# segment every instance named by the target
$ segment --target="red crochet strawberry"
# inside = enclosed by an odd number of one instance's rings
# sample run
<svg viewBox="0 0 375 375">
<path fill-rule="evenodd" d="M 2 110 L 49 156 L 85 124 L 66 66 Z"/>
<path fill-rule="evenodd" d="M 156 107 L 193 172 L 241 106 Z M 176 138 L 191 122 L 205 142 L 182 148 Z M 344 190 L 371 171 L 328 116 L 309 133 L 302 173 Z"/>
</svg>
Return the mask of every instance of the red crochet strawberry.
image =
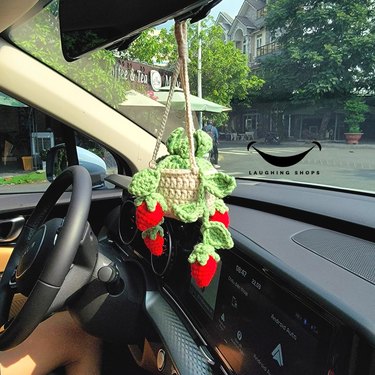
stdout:
<svg viewBox="0 0 375 375">
<path fill-rule="evenodd" d="M 191 264 L 191 274 L 195 281 L 198 287 L 202 288 L 208 286 L 210 283 L 216 271 L 217 265 L 217 263 L 214 258 L 210 255 L 206 265 L 203 266 L 197 261 Z"/>
<path fill-rule="evenodd" d="M 163 218 L 164 214 L 161 205 L 157 203 L 154 211 L 149 211 L 147 206 L 145 202 L 144 202 L 139 206 L 137 207 L 136 212 L 136 225 L 139 230 L 144 231 L 159 224 Z"/>
<path fill-rule="evenodd" d="M 157 233 L 155 239 L 149 238 L 151 237 L 146 237 L 144 238 L 144 242 L 147 247 L 153 255 L 157 256 L 161 256 L 163 253 L 164 237 L 159 234 L 161 233 Z"/>
<path fill-rule="evenodd" d="M 220 212 L 216 210 L 214 214 L 208 219 L 211 221 L 215 221 L 223 223 L 226 228 L 228 228 L 230 220 L 229 216 L 228 211 L 223 212 L 225 213 L 220 213 Z"/>
</svg>

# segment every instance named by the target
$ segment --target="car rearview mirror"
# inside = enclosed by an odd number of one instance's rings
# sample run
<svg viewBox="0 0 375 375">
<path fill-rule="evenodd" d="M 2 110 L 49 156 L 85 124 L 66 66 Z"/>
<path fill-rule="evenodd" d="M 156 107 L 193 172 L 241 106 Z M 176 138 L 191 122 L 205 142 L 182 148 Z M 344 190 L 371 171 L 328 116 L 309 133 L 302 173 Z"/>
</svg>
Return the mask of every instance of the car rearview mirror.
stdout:
<svg viewBox="0 0 375 375">
<path fill-rule="evenodd" d="M 189 18 L 196 21 L 206 16 L 211 8 L 222 0 L 141 0 L 137 1 L 121 0 L 60 0 L 59 7 L 60 29 L 63 55 L 67 61 L 72 61 L 91 51 L 101 48 L 113 48 L 124 49 L 144 30 L 162 23 L 170 19 L 176 19 L 181 20 Z"/>
</svg>

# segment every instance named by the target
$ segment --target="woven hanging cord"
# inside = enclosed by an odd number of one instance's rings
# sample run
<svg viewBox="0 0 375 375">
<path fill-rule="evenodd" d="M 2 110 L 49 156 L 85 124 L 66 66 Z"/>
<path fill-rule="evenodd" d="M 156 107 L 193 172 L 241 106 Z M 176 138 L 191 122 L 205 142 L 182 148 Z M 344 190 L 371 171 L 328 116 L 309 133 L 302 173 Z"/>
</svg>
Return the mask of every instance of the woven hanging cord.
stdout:
<svg viewBox="0 0 375 375">
<path fill-rule="evenodd" d="M 194 136 L 193 138 L 194 128 L 193 119 L 191 110 L 189 81 L 188 74 L 188 55 L 187 32 L 187 24 L 185 20 L 181 22 L 176 22 L 175 27 L 175 36 L 178 48 L 178 58 L 172 79 L 166 105 L 153 154 L 149 165 L 152 169 L 156 167 L 156 160 L 164 132 L 171 106 L 174 92 L 179 74 L 180 74 L 182 86 L 185 98 L 185 113 L 186 131 L 189 144 L 189 154 L 191 170 L 194 174 L 198 174 L 198 167 L 196 163 L 195 157 Z"/>
<path fill-rule="evenodd" d="M 175 69 L 172 78 L 169 92 L 160 128 L 158 134 L 156 144 L 153 153 L 152 158 L 149 164 L 150 167 L 154 169 L 156 166 L 156 162 L 157 156 L 160 146 L 165 129 L 172 102 L 172 99 L 175 89 L 180 70 L 180 59 L 178 59 L 176 63 Z"/>
</svg>

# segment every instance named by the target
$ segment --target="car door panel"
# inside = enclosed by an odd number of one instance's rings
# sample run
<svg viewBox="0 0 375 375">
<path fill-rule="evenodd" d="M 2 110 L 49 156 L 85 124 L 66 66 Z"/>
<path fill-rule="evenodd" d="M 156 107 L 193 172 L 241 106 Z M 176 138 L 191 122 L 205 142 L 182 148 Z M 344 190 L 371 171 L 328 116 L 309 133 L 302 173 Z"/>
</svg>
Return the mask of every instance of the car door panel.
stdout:
<svg viewBox="0 0 375 375">
<path fill-rule="evenodd" d="M 12 251 L 15 243 L 24 223 L 38 202 L 41 196 L 39 193 L 31 193 L 29 194 L 9 194 L 0 196 L 0 273 L 3 272 Z M 95 233 L 98 234 L 108 213 L 121 202 L 122 191 L 119 189 L 111 189 L 107 190 L 93 191 L 92 198 L 92 203 L 89 216 L 89 222 Z M 63 196 L 58 202 L 53 211 L 51 212 L 50 217 L 65 217 L 67 208 L 71 193 L 67 192 Z"/>
<path fill-rule="evenodd" d="M 5 267 L 13 250 L 13 246 L 0 246 L 0 274 L 4 272 Z"/>
</svg>

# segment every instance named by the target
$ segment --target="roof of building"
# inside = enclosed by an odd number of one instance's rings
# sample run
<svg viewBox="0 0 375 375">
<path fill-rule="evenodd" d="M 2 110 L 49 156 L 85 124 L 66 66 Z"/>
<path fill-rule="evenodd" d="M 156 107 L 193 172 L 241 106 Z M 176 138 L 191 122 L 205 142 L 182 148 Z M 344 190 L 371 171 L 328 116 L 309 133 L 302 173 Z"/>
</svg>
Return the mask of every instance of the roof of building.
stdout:
<svg viewBox="0 0 375 375">
<path fill-rule="evenodd" d="M 229 24 L 232 24 L 233 23 L 233 19 L 228 13 L 224 12 L 220 12 L 218 16 L 218 19 L 221 15 Z"/>
<path fill-rule="evenodd" d="M 256 27 L 252 21 L 247 17 L 243 16 L 236 16 L 236 18 L 235 19 L 239 21 L 241 23 L 248 28 L 256 28 Z"/>
<path fill-rule="evenodd" d="M 259 10 L 265 7 L 266 5 L 266 1 L 264 0 L 245 0 L 248 4 L 252 6 L 257 10 Z"/>
</svg>

